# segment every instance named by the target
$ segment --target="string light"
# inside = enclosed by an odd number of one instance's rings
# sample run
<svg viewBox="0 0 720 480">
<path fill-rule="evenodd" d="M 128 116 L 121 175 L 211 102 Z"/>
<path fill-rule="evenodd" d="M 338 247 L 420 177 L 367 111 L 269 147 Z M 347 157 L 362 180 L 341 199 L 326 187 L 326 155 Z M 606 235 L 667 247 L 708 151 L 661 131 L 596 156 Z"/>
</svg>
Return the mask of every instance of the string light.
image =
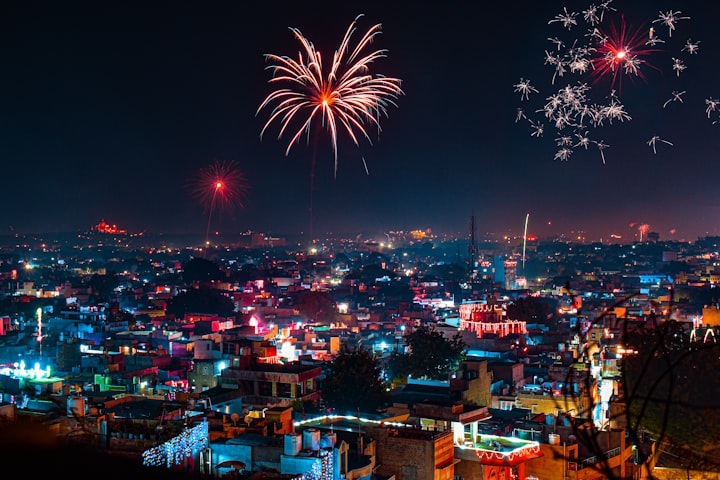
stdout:
<svg viewBox="0 0 720 480">
<path fill-rule="evenodd" d="M 187 459 L 192 457 L 194 451 L 207 445 L 208 441 L 208 424 L 205 418 L 201 423 L 190 429 L 183 430 L 179 435 L 168 441 L 145 451 L 142 454 L 143 466 L 156 467 L 164 466 L 169 468 L 175 465 L 179 465 Z"/>
</svg>

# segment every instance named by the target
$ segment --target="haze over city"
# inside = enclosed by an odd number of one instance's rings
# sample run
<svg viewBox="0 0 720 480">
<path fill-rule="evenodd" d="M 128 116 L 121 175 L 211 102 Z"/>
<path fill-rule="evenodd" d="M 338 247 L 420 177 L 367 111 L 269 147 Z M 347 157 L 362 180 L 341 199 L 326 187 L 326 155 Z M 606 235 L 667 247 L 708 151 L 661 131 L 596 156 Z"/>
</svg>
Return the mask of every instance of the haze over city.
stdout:
<svg viewBox="0 0 720 480">
<path fill-rule="evenodd" d="M 528 235 L 547 236 L 581 231 L 587 239 L 635 239 L 642 224 L 665 240 L 690 240 L 717 233 L 720 204 L 709 180 L 720 155 L 718 56 L 720 40 L 713 30 L 720 6 L 699 0 L 676 2 L 634 2 L 613 0 L 604 14 L 616 22 L 603 33 L 636 47 L 637 63 L 617 63 L 617 71 L 559 72 L 549 59 L 573 54 L 572 46 L 587 42 L 589 2 L 572 6 L 578 16 L 569 16 L 565 2 L 470 3 L 453 1 L 424 7 L 397 2 L 266 2 L 249 7 L 237 2 L 180 5 L 14 2 L 4 8 L 1 47 L 5 65 L 0 84 L 0 152 L 4 164 L 2 233 L 85 231 L 103 219 L 131 232 L 206 233 L 206 229 L 228 234 L 250 230 L 272 233 L 389 231 L 419 229 L 465 233 L 474 214 L 478 231 L 521 235 L 529 213 Z M 371 74 L 400 80 L 401 90 L 376 124 L 365 127 L 372 144 L 360 134 L 358 145 L 339 127 L 337 171 L 327 130 L 304 137 L 286 153 L 294 128 L 279 139 L 280 122 L 271 123 L 261 139 L 260 134 L 273 110 L 258 108 L 275 87 L 266 53 L 298 59 L 302 46 L 289 28 L 296 28 L 321 52 L 326 68 L 350 24 L 361 14 L 351 45 L 376 24 L 382 27 L 367 49 L 384 53 L 369 65 Z M 240 204 L 207 209 L 190 188 L 213 162 L 235 162 L 247 185 Z M 564 129 L 546 106 L 551 95 L 587 84 L 587 99 L 563 114 L 575 117 L 573 130 Z M 612 103 L 621 102 L 627 117 L 609 117 L 597 124 L 579 119 L 582 108 Z M 523 98 L 524 80 L 533 86 Z"/>
</svg>

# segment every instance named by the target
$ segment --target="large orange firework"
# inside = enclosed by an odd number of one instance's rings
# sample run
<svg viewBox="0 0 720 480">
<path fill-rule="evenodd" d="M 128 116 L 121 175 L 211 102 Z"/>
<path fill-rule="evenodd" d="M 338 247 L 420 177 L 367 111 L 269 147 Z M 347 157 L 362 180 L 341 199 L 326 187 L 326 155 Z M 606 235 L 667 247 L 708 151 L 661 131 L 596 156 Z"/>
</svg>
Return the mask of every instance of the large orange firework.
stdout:
<svg viewBox="0 0 720 480">
<path fill-rule="evenodd" d="M 199 201 L 208 217 L 206 236 L 207 243 L 212 216 L 216 209 L 222 210 L 232 208 L 239 208 L 243 206 L 243 202 L 249 188 L 246 178 L 235 161 L 216 161 L 209 166 L 201 169 L 197 177 L 191 181 L 190 186 L 194 197 Z"/>
<path fill-rule="evenodd" d="M 381 49 L 363 53 L 371 42 L 381 31 L 381 24 L 373 25 L 362 37 L 355 47 L 351 49 L 350 40 L 356 30 L 356 23 L 362 15 L 358 15 L 348 28 L 327 69 L 323 65 L 321 53 L 314 46 L 297 28 L 289 28 L 303 47 L 296 60 L 286 56 L 266 54 L 265 59 L 273 64 L 267 67 L 273 74 L 269 84 L 283 86 L 271 92 L 260 105 L 256 114 L 267 107 L 273 109 L 260 134 L 260 138 L 273 123 L 280 122 L 278 140 L 286 134 L 291 135 L 285 154 L 288 155 L 293 145 L 299 142 L 304 133 L 309 140 L 312 125 L 317 124 L 329 132 L 337 175 L 338 153 L 337 148 L 338 130 L 344 131 L 357 146 L 363 136 L 372 145 L 367 126 L 373 126 L 380 130 L 379 117 L 388 115 L 387 106 L 396 105 L 395 100 L 403 93 L 400 79 L 370 74 L 370 65 L 377 60 L 387 56 L 387 50 Z"/>
</svg>

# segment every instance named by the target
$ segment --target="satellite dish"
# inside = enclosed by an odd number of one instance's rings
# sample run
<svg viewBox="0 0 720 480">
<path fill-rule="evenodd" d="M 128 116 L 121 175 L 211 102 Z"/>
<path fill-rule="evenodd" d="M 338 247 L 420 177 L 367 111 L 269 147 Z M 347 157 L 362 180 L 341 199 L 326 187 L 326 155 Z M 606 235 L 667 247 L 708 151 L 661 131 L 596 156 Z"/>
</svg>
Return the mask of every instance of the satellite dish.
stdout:
<svg viewBox="0 0 720 480">
<path fill-rule="evenodd" d="M 236 413 L 232 413 L 230 417 L 232 421 L 234 426 L 236 426 L 238 421 L 240 420 L 240 415 Z"/>
</svg>

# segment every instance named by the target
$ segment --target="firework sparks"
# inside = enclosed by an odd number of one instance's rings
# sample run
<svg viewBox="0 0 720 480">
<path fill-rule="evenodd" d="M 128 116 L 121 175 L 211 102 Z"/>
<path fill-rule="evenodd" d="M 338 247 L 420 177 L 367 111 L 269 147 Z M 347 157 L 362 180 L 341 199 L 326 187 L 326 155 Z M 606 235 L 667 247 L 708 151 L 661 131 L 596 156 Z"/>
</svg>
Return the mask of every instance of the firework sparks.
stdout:
<svg viewBox="0 0 720 480">
<path fill-rule="evenodd" d="M 706 106 L 706 113 L 709 120 L 710 117 L 712 112 L 716 112 L 717 111 L 719 106 L 720 106 L 720 100 L 713 98 L 709 98 L 705 100 Z"/>
<path fill-rule="evenodd" d="M 266 53 L 265 59 L 273 64 L 267 67 L 273 74 L 270 83 L 274 85 L 286 85 L 271 92 L 261 104 L 256 113 L 271 107 L 271 113 L 260 134 L 261 139 L 269 127 L 276 122 L 280 124 L 278 140 L 288 133 L 290 138 L 285 154 L 288 155 L 293 145 L 299 142 L 303 135 L 310 137 L 311 129 L 318 126 L 329 132 L 334 157 L 335 175 L 338 167 L 338 130 L 344 131 L 357 147 L 362 136 L 372 145 L 367 126 L 373 126 L 380 130 L 380 117 L 388 115 L 388 106 L 397 106 L 395 100 L 403 93 L 400 79 L 370 74 L 370 67 L 376 61 L 388 55 L 384 48 L 365 53 L 366 49 L 381 31 L 381 24 L 373 25 L 360 39 L 354 49 L 350 45 L 351 38 L 356 31 L 356 23 L 362 15 L 358 15 L 348 28 L 327 69 L 323 63 L 321 52 L 296 28 L 289 28 L 303 47 L 297 58 Z M 299 126 L 292 127 L 297 122 Z"/>
<path fill-rule="evenodd" d="M 206 236 L 206 244 L 208 240 L 212 216 L 216 209 L 222 211 L 226 209 L 243 207 L 244 200 L 249 188 L 246 178 L 235 161 L 216 161 L 209 166 L 201 169 L 197 177 L 191 181 L 190 186 L 193 196 L 199 201 L 208 217 Z"/>
<path fill-rule="evenodd" d="M 555 160 L 567 161 L 576 149 L 587 150 L 591 143 L 597 145 L 603 164 L 606 159 L 603 151 L 609 146 L 596 134 L 601 128 L 631 121 L 632 117 L 621 100 L 623 78 L 638 79 L 647 85 L 655 78 L 649 74 L 654 71 L 662 74 L 666 67 L 671 68 L 675 78 L 686 70 L 687 57 L 698 54 L 700 42 L 689 38 L 681 42 L 671 38 L 677 33 L 679 23 L 690 18 L 677 11 L 671 10 L 643 21 L 627 22 L 625 14 L 610 6 L 612 0 L 594 4 L 575 12 L 565 7 L 546 23 L 555 26 L 555 34 L 545 36 L 552 46 L 544 50 L 544 63 L 552 73 L 549 79 L 552 91 L 548 93 L 525 76 L 513 86 L 522 103 L 545 99 L 533 111 L 525 107 L 516 117 L 516 122 L 525 121 L 531 126 L 531 137 L 542 138 L 542 122 L 536 116 L 543 116 L 547 124 L 556 130 Z M 664 108 L 672 102 L 683 103 L 684 90 L 673 90 L 669 99 L 657 106 Z M 706 115 L 720 112 L 720 104 L 709 98 L 706 102 Z M 657 143 L 669 143 L 658 137 L 650 144 L 655 152 Z M 656 57 L 667 55 L 669 63 L 657 63 Z M 574 31 L 583 29 L 583 25 L 588 28 L 580 35 L 572 35 Z M 713 115 L 713 120 L 720 122 L 720 116 Z"/>
<path fill-rule="evenodd" d="M 663 105 L 663 109 L 664 108 L 670 103 L 676 101 L 678 101 L 683 104 L 682 95 L 686 93 L 686 91 L 680 91 L 682 92 L 674 91 L 673 90 L 671 98 L 666 101 Z"/>
<path fill-rule="evenodd" d="M 660 23 L 664 25 L 668 28 L 668 36 L 672 38 L 672 32 L 676 29 L 676 25 L 679 20 L 686 20 L 691 18 L 689 17 L 682 17 L 678 16 L 683 12 L 678 11 L 674 11 L 670 10 L 670 11 L 663 13 L 661 10 L 659 13 L 659 18 L 653 21 L 653 23 Z"/>
<path fill-rule="evenodd" d="M 697 54 L 699 49 L 699 40 L 698 42 L 694 42 L 693 43 L 691 39 L 688 39 L 685 45 L 682 49 L 682 51 L 685 51 L 692 55 L 693 54 Z"/>
<path fill-rule="evenodd" d="M 519 92 L 521 95 L 521 100 L 528 100 L 530 93 L 538 93 L 538 90 L 530 84 L 530 82 L 526 80 L 521 78 L 519 82 L 515 86 L 515 92 Z"/>
<path fill-rule="evenodd" d="M 656 135 L 652 137 L 647 142 L 648 145 L 652 147 L 654 155 L 655 153 L 656 155 L 656 146 L 657 142 L 661 142 L 671 146 L 674 144 L 670 142 L 659 137 L 659 136 Z"/>
</svg>

